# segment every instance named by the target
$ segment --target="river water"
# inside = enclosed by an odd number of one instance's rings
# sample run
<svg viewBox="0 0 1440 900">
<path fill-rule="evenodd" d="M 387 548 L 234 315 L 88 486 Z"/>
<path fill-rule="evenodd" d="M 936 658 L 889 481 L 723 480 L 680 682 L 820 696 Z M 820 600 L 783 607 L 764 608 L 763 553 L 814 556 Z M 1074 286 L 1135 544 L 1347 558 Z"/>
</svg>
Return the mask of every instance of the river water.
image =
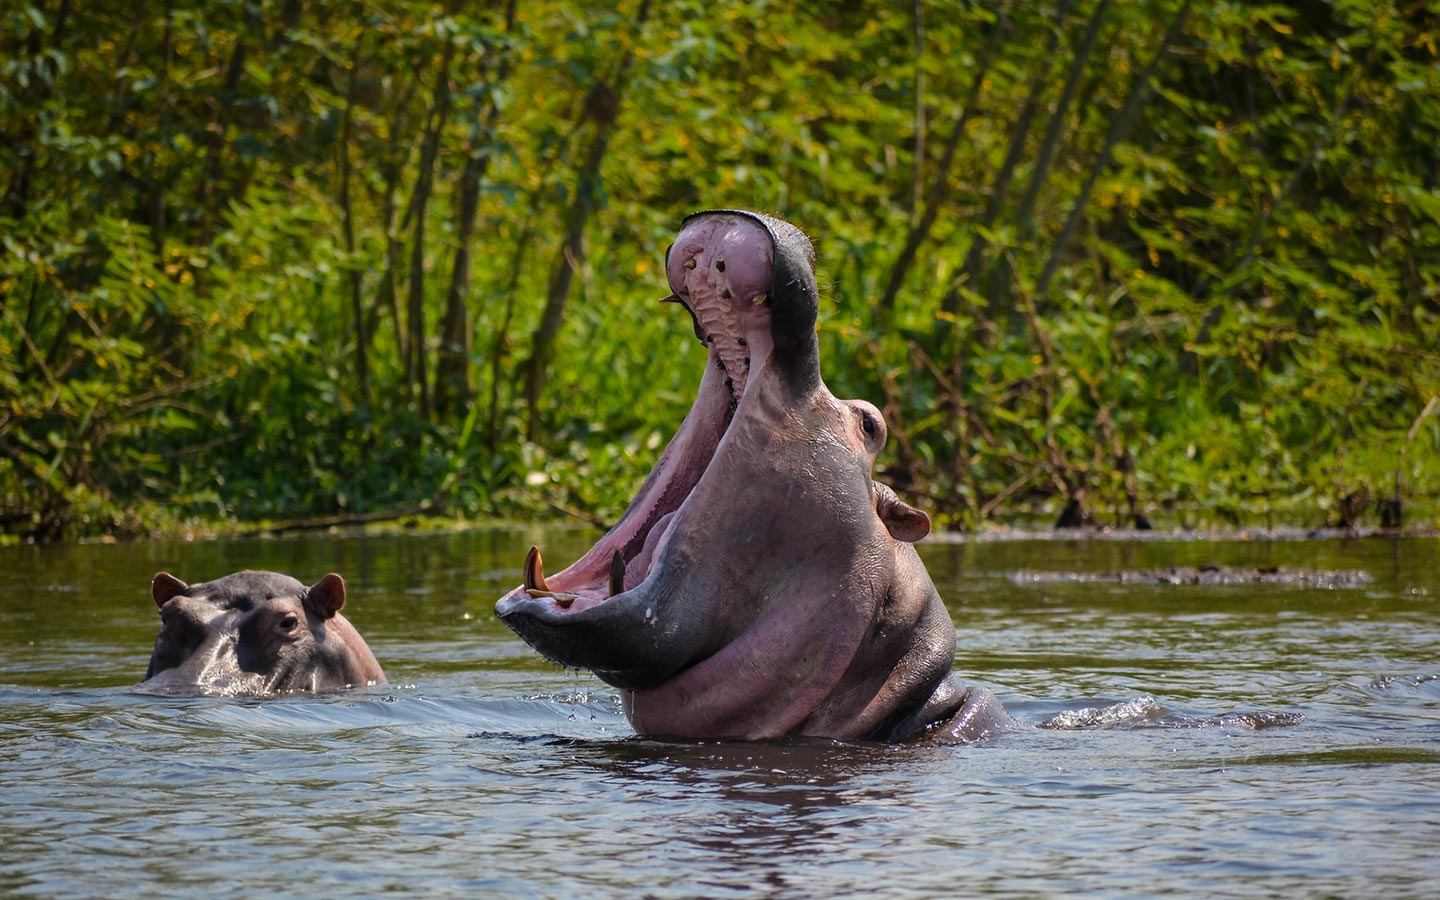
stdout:
<svg viewBox="0 0 1440 900">
<path fill-rule="evenodd" d="M 1047 539 L 924 542 L 920 550 L 959 627 L 958 672 L 994 689 L 1012 713 L 1032 727 L 974 746 L 790 743 L 664 743 L 636 739 L 602 682 L 545 664 L 492 617 L 493 601 L 517 581 L 526 547 L 538 542 L 557 570 L 595 538 L 585 530 L 522 528 L 440 534 L 0 548 L 0 895 L 19 897 L 285 896 L 566 897 L 1440 897 L 1440 539 L 1287 540 Z M 281 570 L 310 583 L 334 569 L 350 583 L 346 614 L 368 638 L 391 683 L 362 693 L 281 699 L 163 698 L 134 693 L 159 624 L 147 587 L 157 569 L 196 583 L 245 567 Z M 1203 565 L 1319 569 L 1348 575 L 1339 585 L 1126 583 L 1099 575 Z"/>
</svg>

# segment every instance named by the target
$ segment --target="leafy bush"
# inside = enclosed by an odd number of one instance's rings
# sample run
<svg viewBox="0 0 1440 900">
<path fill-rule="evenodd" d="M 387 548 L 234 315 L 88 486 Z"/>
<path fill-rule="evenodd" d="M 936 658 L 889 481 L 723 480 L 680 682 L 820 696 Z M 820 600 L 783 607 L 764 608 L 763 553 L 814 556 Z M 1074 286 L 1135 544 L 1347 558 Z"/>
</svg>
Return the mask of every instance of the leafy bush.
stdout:
<svg viewBox="0 0 1440 900">
<path fill-rule="evenodd" d="M 1436 525 L 1440 480 L 1440 365 L 1440 57 L 1427 4 L 1112 2 L 874 5 L 512 3 L 486 12 L 425 4 L 221 3 L 159 8 L 57 2 L 0 14 L 0 113 L 8 139 L 0 150 L 0 534 L 41 539 L 178 530 L 206 524 L 438 511 L 458 516 L 617 515 L 687 408 L 704 357 L 682 316 L 657 309 L 664 251 L 683 215 L 705 207 L 758 207 L 796 221 L 816 239 L 824 291 L 820 340 L 831 388 L 882 404 L 893 436 L 879 473 L 957 527 L 1038 513 L 1103 523 L 1361 524 L 1397 495 L 1410 523 Z"/>
</svg>

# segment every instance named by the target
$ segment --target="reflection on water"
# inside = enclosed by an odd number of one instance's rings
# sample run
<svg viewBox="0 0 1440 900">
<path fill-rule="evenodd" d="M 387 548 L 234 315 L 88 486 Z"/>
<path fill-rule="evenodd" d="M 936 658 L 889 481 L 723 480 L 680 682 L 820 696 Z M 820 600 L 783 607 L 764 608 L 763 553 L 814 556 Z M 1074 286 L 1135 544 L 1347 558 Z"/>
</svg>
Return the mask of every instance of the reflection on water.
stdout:
<svg viewBox="0 0 1440 900">
<path fill-rule="evenodd" d="M 1433 539 L 1342 541 L 1025 541 L 922 544 L 921 551 L 959 626 L 958 670 L 994 688 L 1017 718 L 1037 726 L 969 748 L 827 742 L 663 743 L 635 738 L 603 683 L 544 664 L 491 616 L 492 601 L 517 580 L 525 548 L 540 541 L 561 560 L 585 550 L 590 533 L 517 529 L 439 535 L 0 549 L 0 894 L 50 897 L 379 895 L 565 897 L 1051 896 L 1434 896 L 1440 888 L 1440 792 L 1432 786 L 1440 751 L 1440 544 Z M 157 569 L 197 582 L 242 568 L 274 568 L 311 582 L 332 569 L 348 578 L 347 612 L 383 663 L 393 683 L 353 694 L 268 700 L 154 697 L 135 693 L 158 623 L 147 585 Z M 1210 567 L 1364 573 L 1341 590 L 1322 584 L 1185 584 L 1060 575 Z"/>
</svg>

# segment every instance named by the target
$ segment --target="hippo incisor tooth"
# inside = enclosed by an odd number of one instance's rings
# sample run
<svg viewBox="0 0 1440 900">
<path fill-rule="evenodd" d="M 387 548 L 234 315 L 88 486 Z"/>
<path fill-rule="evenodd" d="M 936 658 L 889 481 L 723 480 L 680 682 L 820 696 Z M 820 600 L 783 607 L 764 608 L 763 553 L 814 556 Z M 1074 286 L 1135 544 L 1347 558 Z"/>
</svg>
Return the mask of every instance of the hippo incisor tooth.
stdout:
<svg viewBox="0 0 1440 900">
<path fill-rule="evenodd" d="M 542 559 L 537 547 L 532 545 L 527 554 L 524 565 L 524 586 L 527 591 L 533 593 L 537 590 L 549 593 L 551 590 L 544 576 Z"/>
<path fill-rule="evenodd" d="M 614 596 L 624 591 L 623 585 L 626 566 L 624 560 L 619 551 L 616 551 L 612 558 L 609 575 L 609 596 Z"/>
<path fill-rule="evenodd" d="M 762 305 L 766 303 L 768 299 L 768 294 L 764 292 L 755 294 L 752 300 L 753 304 L 758 305 Z"/>
<path fill-rule="evenodd" d="M 684 268 L 688 270 L 696 268 L 696 261 L 693 257 L 686 260 L 684 264 Z"/>
</svg>

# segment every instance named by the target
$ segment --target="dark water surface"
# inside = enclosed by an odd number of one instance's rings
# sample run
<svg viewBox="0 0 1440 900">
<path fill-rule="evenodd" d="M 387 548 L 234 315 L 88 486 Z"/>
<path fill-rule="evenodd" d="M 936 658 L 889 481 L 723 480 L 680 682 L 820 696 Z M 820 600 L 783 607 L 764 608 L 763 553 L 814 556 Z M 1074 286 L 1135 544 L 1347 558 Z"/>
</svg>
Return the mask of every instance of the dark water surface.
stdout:
<svg viewBox="0 0 1440 900">
<path fill-rule="evenodd" d="M 1013 714 L 1035 727 L 972 747 L 825 743 L 669 744 L 635 739 L 603 683 L 544 664 L 492 617 L 493 600 L 518 581 L 525 548 L 539 542 L 557 570 L 594 539 L 586 531 L 522 529 L 434 535 L 0 549 L 0 895 L 20 897 L 280 896 L 571 897 L 1440 897 L 1440 542 L 1433 538 L 1304 541 L 1050 540 L 924 543 L 920 550 L 959 627 L 958 671 L 995 689 Z M 310 583 L 334 569 L 350 582 L 349 615 L 384 664 L 392 684 L 364 693 L 261 701 L 134 694 L 159 623 L 147 587 L 160 568 L 195 583 L 244 567 L 282 570 Z M 1133 584 L 1050 576 L 1210 564 L 1362 571 L 1370 578 L 1354 587 Z"/>
</svg>

